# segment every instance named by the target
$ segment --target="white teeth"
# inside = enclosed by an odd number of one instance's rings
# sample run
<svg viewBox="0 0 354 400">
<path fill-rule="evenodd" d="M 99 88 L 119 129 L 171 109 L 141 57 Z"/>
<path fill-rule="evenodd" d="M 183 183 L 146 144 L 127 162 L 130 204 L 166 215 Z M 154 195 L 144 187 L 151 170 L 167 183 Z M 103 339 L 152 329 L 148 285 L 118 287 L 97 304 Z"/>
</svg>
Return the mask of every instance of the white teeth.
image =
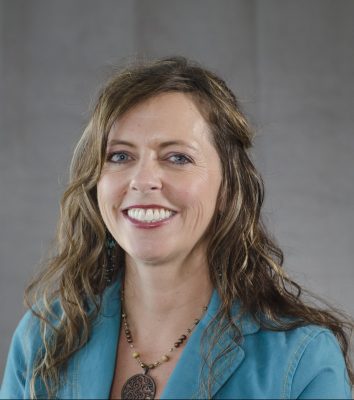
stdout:
<svg viewBox="0 0 354 400">
<path fill-rule="evenodd" d="M 153 214 L 153 218 L 154 220 L 158 220 L 160 218 L 160 214 L 158 210 L 155 209 Z"/>
<path fill-rule="evenodd" d="M 145 214 L 145 220 L 150 221 L 152 221 L 154 219 L 154 215 L 153 210 L 149 209 L 148 209 Z"/>
<path fill-rule="evenodd" d="M 140 221 L 147 222 L 153 222 L 160 221 L 164 219 L 168 219 L 172 214 L 172 211 L 163 209 L 147 209 L 135 208 L 133 209 L 129 209 L 128 211 L 128 215 L 132 218 Z"/>
<path fill-rule="evenodd" d="M 135 219 L 143 220 L 145 215 L 145 211 L 142 209 L 138 209 L 134 210 L 136 211 L 136 217 Z"/>
</svg>

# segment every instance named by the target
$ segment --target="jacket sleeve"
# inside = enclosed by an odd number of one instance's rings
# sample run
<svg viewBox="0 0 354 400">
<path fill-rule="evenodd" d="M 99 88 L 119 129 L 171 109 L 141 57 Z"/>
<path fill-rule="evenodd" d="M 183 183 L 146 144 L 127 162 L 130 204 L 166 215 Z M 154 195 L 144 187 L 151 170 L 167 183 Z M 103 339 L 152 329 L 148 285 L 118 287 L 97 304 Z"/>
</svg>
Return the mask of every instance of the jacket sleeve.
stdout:
<svg viewBox="0 0 354 400">
<path fill-rule="evenodd" d="M 321 330 L 317 335 L 312 338 L 304 349 L 298 360 L 297 365 L 294 371 L 290 398 L 295 399 L 352 399 L 351 392 L 351 387 L 342 351 L 336 338 L 329 330 Z"/>
<path fill-rule="evenodd" d="M 36 324 L 32 315 L 29 310 L 24 316 L 17 327 L 12 338 L 4 374 L 3 380 L 0 391 L 0 399 L 20 399 L 29 398 L 29 381 L 31 374 L 33 359 L 36 353 L 35 344 L 39 339 L 38 323 Z"/>
</svg>

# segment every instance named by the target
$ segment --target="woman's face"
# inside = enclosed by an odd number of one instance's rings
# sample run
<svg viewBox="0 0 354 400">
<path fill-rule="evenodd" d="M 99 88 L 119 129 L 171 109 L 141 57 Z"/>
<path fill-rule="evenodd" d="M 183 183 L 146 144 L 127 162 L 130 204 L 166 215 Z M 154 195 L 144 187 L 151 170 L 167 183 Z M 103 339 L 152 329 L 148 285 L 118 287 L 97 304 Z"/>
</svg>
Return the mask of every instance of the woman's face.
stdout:
<svg viewBox="0 0 354 400">
<path fill-rule="evenodd" d="M 182 93 L 164 93 L 150 99 L 134 107 L 125 114 L 113 125 L 108 137 L 107 158 L 97 188 L 99 208 L 103 219 L 110 232 L 127 254 L 137 261 L 154 264 L 177 260 L 184 261 L 194 251 L 206 251 L 201 240 L 215 211 L 217 196 L 221 181 L 221 164 L 216 150 L 211 143 L 208 125 L 189 96 Z"/>
</svg>

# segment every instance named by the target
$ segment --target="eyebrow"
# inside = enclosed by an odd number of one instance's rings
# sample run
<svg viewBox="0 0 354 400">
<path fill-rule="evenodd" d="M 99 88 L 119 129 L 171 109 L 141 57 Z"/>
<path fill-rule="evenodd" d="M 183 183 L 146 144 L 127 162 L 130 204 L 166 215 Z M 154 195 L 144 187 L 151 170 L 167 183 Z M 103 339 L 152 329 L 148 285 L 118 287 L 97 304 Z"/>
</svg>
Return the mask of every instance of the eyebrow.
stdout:
<svg viewBox="0 0 354 400">
<path fill-rule="evenodd" d="M 170 140 L 172 141 L 168 141 L 160 143 L 159 146 L 161 149 L 174 145 L 180 145 L 185 146 L 195 151 L 198 151 L 196 147 L 182 140 Z M 134 144 L 130 142 L 122 140 L 113 139 L 109 141 L 108 142 L 108 146 L 121 145 L 125 145 L 129 147 L 135 148 L 138 147 Z"/>
</svg>

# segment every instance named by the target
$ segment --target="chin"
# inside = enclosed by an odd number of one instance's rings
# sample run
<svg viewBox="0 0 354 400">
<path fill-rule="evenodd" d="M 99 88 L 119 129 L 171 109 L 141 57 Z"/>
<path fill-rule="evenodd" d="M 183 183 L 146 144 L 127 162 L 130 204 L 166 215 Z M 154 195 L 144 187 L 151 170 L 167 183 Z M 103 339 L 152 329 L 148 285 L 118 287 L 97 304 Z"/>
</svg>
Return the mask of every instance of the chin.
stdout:
<svg viewBox="0 0 354 400">
<path fill-rule="evenodd" d="M 154 249 L 154 251 L 142 251 L 131 253 L 129 255 L 132 259 L 147 264 L 154 265 L 168 262 L 170 260 L 173 258 L 172 255 L 166 252 L 156 251 L 158 249 Z"/>
</svg>

